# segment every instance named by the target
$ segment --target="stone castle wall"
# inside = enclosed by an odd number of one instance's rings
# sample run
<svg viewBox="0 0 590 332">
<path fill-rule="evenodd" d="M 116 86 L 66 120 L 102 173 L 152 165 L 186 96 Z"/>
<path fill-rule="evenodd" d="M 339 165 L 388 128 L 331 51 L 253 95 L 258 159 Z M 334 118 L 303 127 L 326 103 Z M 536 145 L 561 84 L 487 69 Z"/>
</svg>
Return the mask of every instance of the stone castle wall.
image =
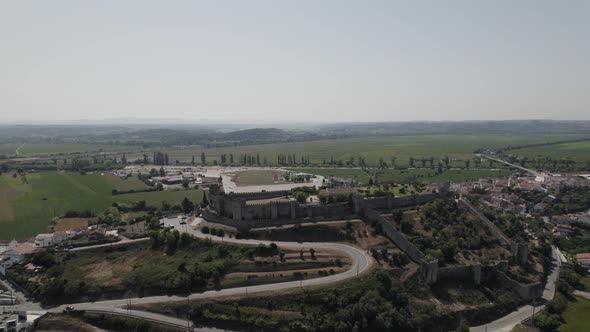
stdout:
<svg viewBox="0 0 590 332">
<path fill-rule="evenodd" d="M 493 235 L 499 239 L 502 244 L 507 246 L 510 248 L 512 255 L 514 259 L 518 264 L 523 265 L 528 262 L 529 248 L 528 243 L 520 243 L 516 242 L 511 239 L 500 230 L 497 226 L 478 210 L 467 201 L 465 200 L 459 200 L 459 203 L 465 207 L 469 210 L 473 212 L 490 231 Z"/>
</svg>

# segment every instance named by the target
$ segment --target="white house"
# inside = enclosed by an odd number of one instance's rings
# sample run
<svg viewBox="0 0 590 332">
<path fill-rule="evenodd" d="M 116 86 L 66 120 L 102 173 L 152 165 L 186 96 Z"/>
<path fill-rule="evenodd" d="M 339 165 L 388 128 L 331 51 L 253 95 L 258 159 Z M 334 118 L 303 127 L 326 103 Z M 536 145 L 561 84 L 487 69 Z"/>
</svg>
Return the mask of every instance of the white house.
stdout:
<svg viewBox="0 0 590 332">
<path fill-rule="evenodd" d="M 52 232 L 51 234 L 40 234 L 35 237 L 35 246 L 38 247 L 47 247 L 51 246 L 55 244 Z"/>
<path fill-rule="evenodd" d="M 15 240 L 11 240 L 13 241 L 0 241 L 0 253 L 1 253 L 7 250 L 14 249 L 15 249 L 18 244 L 19 243 Z"/>
<path fill-rule="evenodd" d="M 77 233 L 73 231 L 58 231 L 58 232 L 46 234 L 40 234 L 35 237 L 35 246 L 41 248 L 53 246 L 60 243 L 68 240 L 73 238 Z"/>
<path fill-rule="evenodd" d="M 10 249 L 5 251 L 0 254 L 0 273 L 5 274 L 5 270 L 13 265 L 21 262 L 25 259 L 25 255 L 35 252 L 36 247 L 31 244 L 27 243 L 23 243 L 13 248 L 15 249 Z"/>
</svg>

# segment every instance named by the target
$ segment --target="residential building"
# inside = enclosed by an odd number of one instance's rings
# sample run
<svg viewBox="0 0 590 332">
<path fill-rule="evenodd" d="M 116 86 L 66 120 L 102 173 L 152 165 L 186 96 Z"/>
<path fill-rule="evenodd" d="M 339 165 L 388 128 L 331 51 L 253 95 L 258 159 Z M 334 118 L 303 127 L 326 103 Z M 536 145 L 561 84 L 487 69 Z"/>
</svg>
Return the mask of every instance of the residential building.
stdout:
<svg viewBox="0 0 590 332">
<path fill-rule="evenodd" d="M 580 266 L 590 269 L 590 253 L 581 253 L 576 255 L 576 260 Z"/>
<path fill-rule="evenodd" d="M 18 315 L 14 314 L 7 313 L 5 314 L 0 314 L 0 332 L 16 332 L 18 329 Z"/>
</svg>

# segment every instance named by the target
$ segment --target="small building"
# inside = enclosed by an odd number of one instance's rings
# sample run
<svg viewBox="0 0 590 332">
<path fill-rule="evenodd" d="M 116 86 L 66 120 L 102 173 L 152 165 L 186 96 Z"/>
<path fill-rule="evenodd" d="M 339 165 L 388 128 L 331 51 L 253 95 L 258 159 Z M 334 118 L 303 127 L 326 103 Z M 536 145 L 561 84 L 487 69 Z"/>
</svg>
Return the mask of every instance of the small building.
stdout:
<svg viewBox="0 0 590 332">
<path fill-rule="evenodd" d="M 105 238 L 106 236 L 106 228 L 96 228 L 98 229 L 93 229 L 89 232 L 88 233 L 88 240 L 91 241 L 101 240 Z"/>
<path fill-rule="evenodd" d="M 7 241 L 2 240 L 1 242 L 0 240 L 0 253 L 4 252 L 4 251 L 12 249 L 15 249 L 18 244 L 17 240 Z"/>
<path fill-rule="evenodd" d="M 18 328 L 18 315 L 14 314 L 6 313 L 2 313 L 4 314 L 0 314 L 0 332 L 17 332 Z"/>
<path fill-rule="evenodd" d="M 45 247 L 49 247 L 53 245 L 54 245 L 53 233 L 50 234 L 38 234 L 35 238 L 35 246 L 44 248 Z"/>
<path fill-rule="evenodd" d="M 555 226 L 553 230 L 553 235 L 559 237 L 569 236 L 569 235 L 575 231 L 574 227 L 564 224 L 559 224 Z"/>
<path fill-rule="evenodd" d="M 67 230 L 69 231 L 60 231 L 53 233 L 44 234 L 40 234 L 35 237 L 35 246 L 39 248 L 43 248 L 53 246 L 65 241 L 69 240 L 76 236 L 76 232 Z"/>
<path fill-rule="evenodd" d="M 25 259 L 25 255 L 33 253 L 38 249 L 33 244 L 27 243 L 22 243 L 17 246 L 13 249 L 7 250 L 0 254 L 0 273 L 5 274 L 6 269 L 10 267 L 15 264 L 21 263 Z"/>
<path fill-rule="evenodd" d="M 576 260 L 581 267 L 585 268 L 590 269 L 590 253 L 581 253 L 576 255 Z"/>
<path fill-rule="evenodd" d="M 161 180 L 162 183 L 168 185 L 172 185 L 181 184 L 183 180 L 183 177 L 181 176 L 167 176 Z"/>
</svg>

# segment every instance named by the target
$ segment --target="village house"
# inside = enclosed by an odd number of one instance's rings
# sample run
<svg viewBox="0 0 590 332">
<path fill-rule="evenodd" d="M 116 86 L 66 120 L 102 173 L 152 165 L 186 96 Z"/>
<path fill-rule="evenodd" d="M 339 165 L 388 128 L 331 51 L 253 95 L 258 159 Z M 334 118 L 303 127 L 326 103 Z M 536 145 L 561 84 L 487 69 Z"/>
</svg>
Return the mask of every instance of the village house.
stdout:
<svg viewBox="0 0 590 332">
<path fill-rule="evenodd" d="M 557 237 L 563 237 L 568 236 L 575 231 L 575 228 L 571 226 L 564 224 L 557 224 L 553 229 L 553 235 Z"/>
<path fill-rule="evenodd" d="M 76 236 L 77 233 L 73 231 L 57 231 L 59 232 L 44 234 L 40 234 L 35 237 L 35 246 L 39 248 L 51 247 L 60 243 L 71 239 Z"/>
<path fill-rule="evenodd" d="M 576 255 L 576 260 L 581 267 L 585 268 L 590 269 L 590 253 L 580 253 Z"/>
<path fill-rule="evenodd" d="M 0 241 L 0 253 L 4 252 L 4 251 L 16 248 L 16 247 L 18 244 L 19 243 L 15 240 L 10 240 L 12 241 Z"/>
<path fill-rule="evenodd" d="M 20 263 L 24 260 L 26 255 L 34 253 L 37 249 L 34 244 L 30 243 L 23 243 L 18 245 L 13 249 L 7 250 L 0 254 L 0 273 L 5 274 L 6 269 L 16 264 Z"/>
<path fill-rule="evenodd" d="M 0 332 L 15 332 L 19 330 L 18 321 L 18 315 L 11 313 L 4 313 L 0 314 Z"/>
</svg>

